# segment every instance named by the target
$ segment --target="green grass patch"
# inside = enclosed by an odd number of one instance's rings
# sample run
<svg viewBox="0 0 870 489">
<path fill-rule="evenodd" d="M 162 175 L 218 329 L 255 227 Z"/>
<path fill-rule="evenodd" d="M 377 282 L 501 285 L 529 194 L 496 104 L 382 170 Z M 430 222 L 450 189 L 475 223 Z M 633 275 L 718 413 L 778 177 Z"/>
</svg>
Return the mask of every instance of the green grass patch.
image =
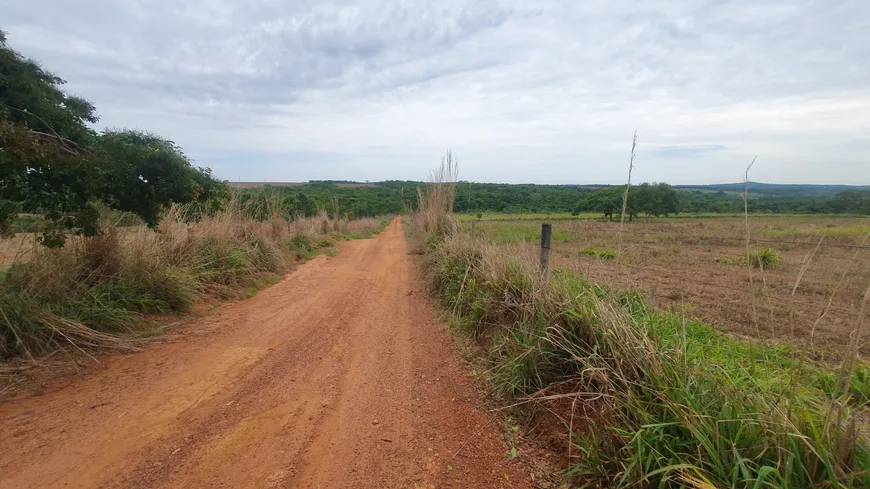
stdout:
<svg viewBox="0 0 870 489">
<path fill-rule="evenodd" d="M 616 250 L 610 249 L 599 249 L 590 247 L 586 247 L 577 252 L 580 256 L 597 258 L 607 260 L 615 260 L 617 256 Z"/>
<path fill-rule="evenodd" d="M 476 231 L 484 233 L 496 243 L 501 244 L 528 243 L 540 243 L 541 235 L 541 228 L 540 224 L 528 222 L 483 222 L 476 225 Z M 571 230 L 559 229 L 552 229 L 551 240 L 557 242 L 566 243 L 575 239 L 575 235 Z M 470 230 L 472 225 L 468 222 L 464 222 L 461 226 L 463 230 Z"/>
</svg>

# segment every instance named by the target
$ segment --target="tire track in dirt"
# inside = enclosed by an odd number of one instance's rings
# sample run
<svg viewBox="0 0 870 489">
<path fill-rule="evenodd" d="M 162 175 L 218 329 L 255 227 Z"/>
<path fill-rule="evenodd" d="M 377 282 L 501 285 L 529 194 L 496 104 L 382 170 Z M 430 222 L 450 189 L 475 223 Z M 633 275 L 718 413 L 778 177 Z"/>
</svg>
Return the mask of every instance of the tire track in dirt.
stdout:
<svg viewBox="0 0 870 489">
<path fill-rule="evenodd" d="M 184 328 L 184 334 L 136 354 L 107 358 L 104 370 L 42 395 L 0 404 L 0 488 L 57 487 L 82 488 L 169 488 L 212 487 L 353 488 L 527 487 L 528 476 L 516 460 L 510 460 L 497 428 L 475 406 L 480 400 L 452 347 L 448 334 L 441 330 L 423 294 L 398 219 L 375 239 L 343 243 L 339 257 L 315 259 L 252 299 L 231 305 Z"/>
</svg>

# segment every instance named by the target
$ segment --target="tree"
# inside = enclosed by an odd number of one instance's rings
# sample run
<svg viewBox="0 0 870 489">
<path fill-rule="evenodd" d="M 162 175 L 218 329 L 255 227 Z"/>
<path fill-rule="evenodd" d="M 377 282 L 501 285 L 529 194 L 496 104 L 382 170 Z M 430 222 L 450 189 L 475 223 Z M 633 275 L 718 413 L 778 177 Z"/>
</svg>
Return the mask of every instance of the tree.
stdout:
<svg viewBox="0 0 870 489">
<path fill-rule="evenodd" d="M 624 187 L 611 187 L 593 192 L 583 199 L 579 201 L 572 212 L 573 215 L 577 215 L 583 212 L 600 212 L 612 222 L 614 214 L 621 213 L 624 191 Z"/>
<path fill-rule="evenodd" d="M 138 131 L 113 131 L 103 132 L 97 140 L 95 147 L 96 153 L 94 159 L 99 160 L 101 176 L 97 179 L 102 183 L 95 196 L 113 208 L 137 214 L 149 225 L 156 226 L 161 210 L 170 203 L 184 203 L 196 200 L 207 200 L 220 192 L 220 187 L 211 176 L 210 169 L 193 167 L 181 149 L 174 143 L 152 134 Z"/>
<path fill-rule="evenodd" d="M 870 214 L 870 191 L 864 190 L 848 190 L 837 193 L 831 204 L 835 212 L 844 213 Z"/>
<path fill-rule="evenodd" d="M 633 186 L 629 189 L 628 200 L 626 204 L 626 215 L 630 221 L 641 212 L 649 216 L 664 216 L 679 212 L 679 205 L 675 188 L 665 183 L 645 183 L 638 186 Z M 577 203 L 573 212 L 574 216 L 583 212 L 600 212 L 612 222 L 614 215 L 621 215 L 623 206 L 625 187 L 621 186 L 602 189 L 594 192 Z"/>
<path fill-rule="evenodd" d="M 649 216 L 666 216 L 679 211 L 677 196 L 676 192 L 673 187 L 665 183 L 643 183 L 630 191 L 629 196 L 629 200 L 634 204 L 633 208 Z"/>
<path fill-rule="evenodd" d="M 208 199 L 220 193 L 224 184 L 213 179 L 209 169 L 195 168 L 177 145 L 160 137 L 140 131 L 113 130 L 98 134 L 87 125 L 99 121 L 94 105 L 82 98 L 66 94 L 61 88 L 65 81 L 7 46 L 5 33 L 0 32 L 0 232 L 8 234 L 12 217 L 22 211 L 44 214 L 50 225 L 39 238 L 48 247 L 62 246 L 67 233 L 93 235 L 99 231 L 97 203 L 102 202 L 113 208 L 138 214 L 150 225 L 155 225 L 160 211 L 171 203 Z"/>
</svg>

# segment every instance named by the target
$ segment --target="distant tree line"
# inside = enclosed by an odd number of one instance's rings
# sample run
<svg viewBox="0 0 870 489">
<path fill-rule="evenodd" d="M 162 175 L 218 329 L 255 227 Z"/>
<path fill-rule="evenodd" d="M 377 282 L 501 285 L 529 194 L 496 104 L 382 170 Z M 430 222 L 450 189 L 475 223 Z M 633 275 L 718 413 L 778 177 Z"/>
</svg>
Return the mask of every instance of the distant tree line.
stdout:
<svg viewBox="0 0 870 489">
<path fill-rule="evenodd" d="M 323 210 L 332 215 L 337 208 L 339 216 L 359 217 L 401 213 L 406 210 L 415 211 L 417 204 L 416 189 L 427 184 L 419 181 L 386 181 L 358 187 L 339 186 L 331 182 L 317 182 L 295 187 L 269 186 L 240 190 L 240 198 L 255 207 L 277 209 L 286 216 L 308 216 Z M 621 216 L 625 186 L 609 186 L 587 187 L 563 185 L 499 184 L 459 182 L 456 190 L 455 213 L 493 212 L 514 213 L 567 213 L 596 212 L 609 219 Z M 665 216 L 681 213 L 743 213 L 743 195 L 735 191 L 687 189 L 679 189 L 666 183 L 644 183 L 631 186 L 626 211 L 628 221 L 640 216 Z M 870 190 L 846 190 L 833 195 L 809 197 L 785 197 L 749 194 L 749 209 L 753 213 L 812 214 L 827 213 L 870 214 Z"/>
<path fill-rule="evenodd" d="M 120 129 L 97 132 L 89 126 L 99 120 L 93 103 L 62 91 L 65 81 L 9 47 L 4 33 L 0 30 L 0 235 L 10 234 L 15 217 L 22 213 L 43 215 L 46 225 L 40 228 L 40 239 L 46 246 L 62 246 L 68 234 L 95 235 L 99 230 L 99 210 L 107 208 L 132 213 L 149 225 L 156 225 L 163 210 L 173 203 L 187 203 L 199 215 L 219 210 L 231 196 L 225 183 L 214 178 L 208 168 L 196 167 L 175 142 L 144 131 Z M 234 195 L 256 217 L 264 219 L 280 214 L 289 218 L 308 216 L 324 211 L 334 216 L 359 217 L 400 213 L 417 207 L 417 189 L 426 183 L 410 181 L 388 181 L 365 185 L 353 185 L 348 181 L 317 181 L 298 187 L 267 186 L 240 190 Z M 621 213 L 625 186 L 598 186 L 507 184 L 457 182 L 454 210 L 461 213 L 497 212 L 514 213 L 597 212 L 610 219 Z M 751 184 L 750 208 L 751 212 L 788 213 L 839 213 L 870 214 L 870 189 L 857 189 L 840 186 L 819 187 Z M 631 186 L 626 209 L 629 219 L 639 216 L 662 216 L 682 212 L 742 212 L 743 202 L 737 184 L 692 188 L 675 188 L 663 182 Z"/>
<path fill-rule="evenodd" d="M 780 197 L 767 195 L 755 196 L 749 194 L 749 212 L 760 213 L 787 214 L 853 214 L 866 215 L 870 214 L 870 190 L 844 190 L 830 196 L 809 197 L 805 196 L 795 197 Z M 697 190 L 678 192 L 681 212 L 694 213 L 739 213 L 744 211 L 743 197 L 739 193 L 721 191 L 713 192 Z"/>
<path fill-rule="evenodd" d="M 278 206 L 281 213 L 288 216 L 307 216 L 323 210 L 332 215 L 337 207 L 340 216 L 358 217 L 400 213 L 406 210 L 415 211 L 417 204 L 416 190 L 427 183 L 415 181 L 386 181 L 358 187 L 347 187 L 324 182 L 317 182 L 295 187 L 265 186 L 258 188 L 241 190 L 241 198 L 246 202 L 259 202 L 259 206 L 265 209 L 267 205 Z M 456 189 L 455 211 L 459 213 L 493 212 L 514 213 L 573 213 L 590 212 L 601 213 L 604 218 L 615 219 L 621 215 L 625 186 L 609 186 L 587 187 L 563 185 L 499 184 L 459 182 Z M 735 191 L 688 189 L 680 189 L 665 183 L 644 183 L 631 186 L 625 216 L 629 221 L 640 216 L 666 216 L 681 213 L 743 213 L 743 195 Z M 846 190 L 832 195 L 789 197 L 772 196 L 767 194 L 749 195 L 749 209 L 753 213 L 812 214 L 826 213 L 870 214 L 870 190 Z"/>
<path fill-rule="evenodd" d="M 646 183 L 630 187 L 626 200 L 625 187 L 612 187 L 594 192 L 578 202 L 575 206 L 572 213 L 576 215 L 582 212 L 599 212 L 612 221 L 614 216 L 622 214 L 624 205 L 626 215 L 630 221 L 639 214 L 643 214 L 647 216 L 664 216 L 679 213 L 679 205 L 677 193 L 673 187 L 665 183 Z"/>
</svg>

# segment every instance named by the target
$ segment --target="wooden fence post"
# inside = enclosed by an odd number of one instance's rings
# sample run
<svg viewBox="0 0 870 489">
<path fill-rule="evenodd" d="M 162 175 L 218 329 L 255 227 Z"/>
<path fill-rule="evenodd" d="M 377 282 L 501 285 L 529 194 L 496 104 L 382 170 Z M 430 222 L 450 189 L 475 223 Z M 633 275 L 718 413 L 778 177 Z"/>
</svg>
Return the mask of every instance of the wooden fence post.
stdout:
<svg viewBox="0 0 870 489">
<path fill-rule="evenodd" d="M 551 240 L 552 228 L 550 223 L 543 223 L 541 230 L 541 241 L 540 264 L 540 268 L 542 280 L 546 281 L 548 277 L 549 261 L 551 245 Z"/>
<path fill-rule="evenodd" d="M 474 233 L 476 229 L 476 221 L 472 221 L 472 223 L 471 227 L 472 233 Z"/>
</svg>

